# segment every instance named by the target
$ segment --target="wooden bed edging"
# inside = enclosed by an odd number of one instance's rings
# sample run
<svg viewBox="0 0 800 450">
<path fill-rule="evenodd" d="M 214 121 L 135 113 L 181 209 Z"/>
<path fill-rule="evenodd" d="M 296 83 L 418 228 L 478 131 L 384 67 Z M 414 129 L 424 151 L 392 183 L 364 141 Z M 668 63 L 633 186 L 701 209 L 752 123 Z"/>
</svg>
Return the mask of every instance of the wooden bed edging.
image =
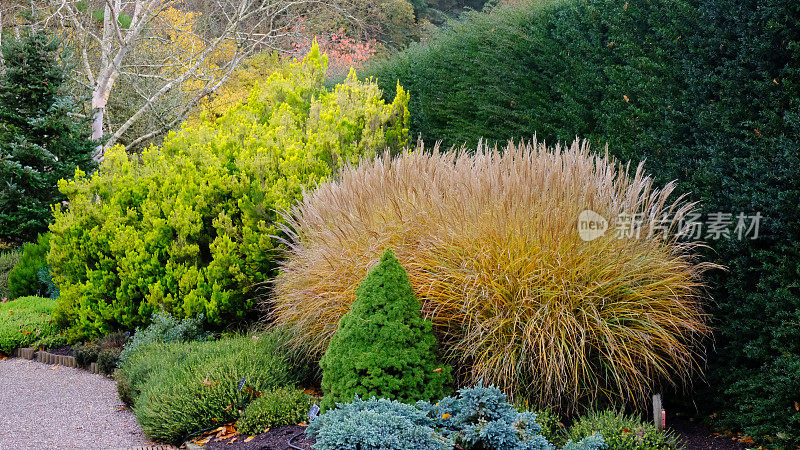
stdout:
<svg viewBox="0 0 800 450">
<path fill-rule="evenodd" d="M 30 360 L 35 360 L 42 363 L 78 368 L 75 358 L 71 356 L 57 355 L 41 350 L 37 350 L 34 348 L 19 348 L 14 351 L 13 356 Z M 99 372 L 96 363 L 91 363 L 90 367 L 85 369 L 92 373 L 98 374 Z"/>
</svg>

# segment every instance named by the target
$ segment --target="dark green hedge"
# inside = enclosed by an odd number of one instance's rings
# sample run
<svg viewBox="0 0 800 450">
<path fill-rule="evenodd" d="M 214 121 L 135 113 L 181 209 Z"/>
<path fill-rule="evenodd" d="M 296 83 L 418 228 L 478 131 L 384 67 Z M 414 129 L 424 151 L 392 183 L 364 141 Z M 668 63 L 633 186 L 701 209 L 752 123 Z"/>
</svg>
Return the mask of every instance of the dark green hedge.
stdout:
<svg viewBox="0 0 800 450">
<path fill-rule="evenodd" d="M 385 92 L 392 93 L 397 80 L 411 92 L 412 132 L 431 142 L 442 138 L 445 145 L 472 143 L 481 138 L 503 142 L 512 137 L 571 141 L 576 135 L 590 138 L 598 151 L 607 143 L 612 154 L 626 160 L 647 159 L 646 170 L 659 178 L 658 182 L 679 179 L 680 191 L 701 202 L 704 212 L 762 213 L 758 240 L 713 240 L 705 258 L 729 267 L 711 276 L 715 335 L 707 373 L 711 391 L 701 403 L 719 412 L 724 424 L 770 441 L 772 446 L 792 447 L 800 442 L 800 202 L 800 4 L 792 0 L 591 0 L 559 1 L 539 0 L 513 7 L 501 7 L 488 14 L 475 14 L 426 44 L 414 46 L 390 60 L 370 66 L 365 74 L 375 76 Z"/>
</svg>

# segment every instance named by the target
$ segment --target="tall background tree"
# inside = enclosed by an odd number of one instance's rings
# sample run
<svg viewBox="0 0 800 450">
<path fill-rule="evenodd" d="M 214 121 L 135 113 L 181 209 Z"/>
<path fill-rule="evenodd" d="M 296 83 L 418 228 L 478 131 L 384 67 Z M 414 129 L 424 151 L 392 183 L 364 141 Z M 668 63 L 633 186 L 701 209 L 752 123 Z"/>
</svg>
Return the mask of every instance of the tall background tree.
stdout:
<svg viewBox="0 0 800 450">
<path fill-rule="evenodd" d="M 11 244 L 33 240 L 38 233 L 45 231 L 52 218 L 50 206 L 66 198 L 57 190 L 57 182 L 63 178 L 71 178 L 78 167 L 84 171 L 91 171 L 96 167 L 90 156 L 98 144 L 91 140 L 90 116 L 80 114 L 82 102 L 67 91 L 65 82 L 69 71 L 61 61 L 59 40 L 43 32 L 30 32 L 18 38 L 6 36 L 2 49 L 5 70 L 0 75 L 0 241 Z"/>
</svg>

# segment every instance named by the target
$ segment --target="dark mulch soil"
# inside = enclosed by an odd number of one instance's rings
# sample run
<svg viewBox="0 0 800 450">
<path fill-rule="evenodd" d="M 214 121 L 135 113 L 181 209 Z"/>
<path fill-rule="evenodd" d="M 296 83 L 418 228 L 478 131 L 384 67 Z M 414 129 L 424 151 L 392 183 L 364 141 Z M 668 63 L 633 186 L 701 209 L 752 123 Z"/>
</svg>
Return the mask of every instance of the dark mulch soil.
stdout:
<svg viewBox="0 0 800 450">
<path fill-rule="evenodd" d="M 289 439 L 299 434 L 298 438 L 292 439 L 292 444 L 301 449 L 310 449 L 313 442 L 305 438 L 304 427 L 298 426 L 286 426 L 272 429 L 268 432 L 256 436 L 250 442 L 244 442 L 245 436 L 239 436 L 232 444 L 230 439 L 220 441 L 214 439 L 204 446 L 206 450 L 295 450 L 287 444 Z M 746 450 L 748 447 L 733 438 L 715 434 L 712 430 L 705 426 L 701 422 L 681 417 L 668 417 L 668 428 L 677 434 L 687 450 Z"/>
<path fill-rule="evenodd" d="M 667 428 L 673 430 L 683 442 L 687 450 L 744 450 L 748 447 L 733 438 L 721 435 L 717 435 L 710 429 L 697 420 L 693 421 L 683 417 L 668 417 Z"/>
<path fill-rule="evenodd" d="M 56 355 L 67 356 L 73 356 L 72 346 L 58 346 L 60 347 L 48 348 L 44 350 L 48 352 L 48 353 Z"/>
<path fill-rule="evenodd" d="M 205 445 L 203 449 L 215 450 L 295 450 L 287 444 L 293 436 L 298 436 L 291 440 L 292 444 L 301 449 L 310 449 L 314 441 L 306 439 L 304 432 L 305 427 L 295 425 L 275 428 L 267 432 L 258 435 L 248 442 L 244 442 L 247 436 L 238 436 L 234 442 L 230 443 L 231 439 L 219 441 L 214 438 Z"/>
</svg>

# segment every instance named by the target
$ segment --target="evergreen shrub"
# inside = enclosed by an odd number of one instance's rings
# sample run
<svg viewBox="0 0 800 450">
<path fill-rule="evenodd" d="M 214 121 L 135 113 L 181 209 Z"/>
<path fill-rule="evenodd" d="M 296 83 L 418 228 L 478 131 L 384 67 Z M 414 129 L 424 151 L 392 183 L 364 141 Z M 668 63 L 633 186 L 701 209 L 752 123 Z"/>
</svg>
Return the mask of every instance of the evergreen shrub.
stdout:
<svg viewBox="0 0 800 450">
<path fill-rule="evenodd" d="M 307 394 L 303 390 L 290 387 L 278 387 L 263 393 L 249 404 L 236 424 L 237 431 L 244 434 L 254 435 L 262 433 L 268 428 L 290 425 L 295 425 L 309 421 L 308 413 L 315 402 L 314 398 Z"/>
<path fill-rule="evenodd" d="M 451 381 L 451 368 L 437 361 L 437 343 L 432 331 L 432 323 L 420 316 L 420 303 L 414 293 L 406 273 L 391 250 L 386 250 L 377 265 L 372 268 L 356 290 L 356 299 L 339 322 L 339 326 L 320 362 L 322 372 L 323 408 L 332 407 L 335 403 L 351 401 L 356 395 L 367 399 L 373 397 L 409 402 L 420 400 L 435 400 L 445 395 Z"/>
<path fill-rule="evenodd" d="M 69 327 L 73 339 L 102 335 L 118 329 L 130 330 L 146 324 L 153 312 L 162 309 L 178 318 L 203 316 L 212 327 L 247 320 L 254 304 L 254 286 L 271 278 L 277 250 L 277 212 L 302 196 L 303 189 L 331 177 L 342 164 L 353 163 L 388 149 L 400 149 L 407 141 L 408 94 L 397 85 L 395 101 L 386 105 L 375 83 L 358 81 L 354 73 L 330 91 L 322 86 L 327 60 L 315 46 L 303 60 L 285 64 L 252 90 L 246 103 L 238 104 L 221 117 L 186 126 L 167 136 L 161 148 L 151 147 L 139 155 L 128 155 L 122 147 L 109 149 L 99 170 L 91 176 L 77 170 L 74 180 L 60 182 L 59 187 L 69 200 L 69 209 L 55 211 L 49 258 L 56 283 L 61 291 L 57 315 L 58 323 Z"/>
<path fill-rule="evenodd" d="M 11 298 L 16 298 L 28 296 L 46 296 L 52 298 L 58 297 L 58 291 L 52 284 L 50 276 L 50 268 L 46 260 L 49 249 L 50 234 L 46 233 L 38 236 L 36 243 L 28 243 L 24 245 L 21 257 L 8 276 L 8 287 Z"/>
</svg>

